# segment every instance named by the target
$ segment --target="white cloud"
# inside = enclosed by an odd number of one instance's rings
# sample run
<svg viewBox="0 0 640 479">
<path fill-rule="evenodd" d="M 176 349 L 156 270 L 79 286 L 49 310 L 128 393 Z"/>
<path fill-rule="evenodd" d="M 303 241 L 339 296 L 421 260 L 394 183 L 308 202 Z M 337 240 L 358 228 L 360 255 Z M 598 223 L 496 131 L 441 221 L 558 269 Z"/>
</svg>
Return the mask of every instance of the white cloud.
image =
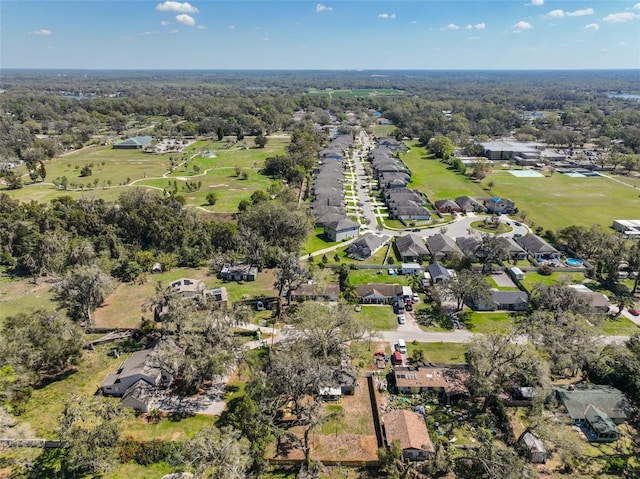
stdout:
<svg viewBox="0 0 640 479">
<path fill-rule="evenodd" d="M 149 36 L 157 34 L 157 32 L 155 31 L 146 31 L 138 33 L 140 34 L 138 35 L 142 36 Z"/>
<path fill-rule="evenodd" d="M 576 10 L 572 12 L 566 12 L 567 16 L 584 16 L 591 15 L 595 12 L 593 8 L 588 8 L 586 9 L 582 9 Z"/>
<path fill-rule="evenodd" d="M 514 32 L 518 33 L 522 31 L 532 29 L 533 27 L 529 22 L 525 21 L 519 21 L 512 27 Z"/>
<path fill-rule="evenodd" d="M 461 27 L 453 23 L 451 23 L 445 27 L 442 28 L 442 30 L 457 30 Z"/>
<path fill-rule="evenodd" d="M 181 3 L 182 2 L 172 1 L 169 0 L 164 2 L 157 5 L 155 9 L 158 11 L 168 12 L 185 13 L 198 13 L 198 9 L 187 2 Z"/>
<path fill-rule="evenodd" d="M 179 24 L 187 26 L 194 26 L 196 23 L 195 19 L 189 15 L 185 14 L 180 14 L 175 17 L 176 20 Z"/>
<path fill-rule="evenodd" d="M 565 13 L 562 9 L 558 9 L 551 11 L 545 16 L 552 18 L 560 18 L 564 17 Z"/>
<path fill-rule="evenodd" d="M 469 24 L 465 26 L 465 30 L 466 29 L 468 30 L 473 29 L 473 25 Z"/>
<path fill-rule="evenodd" d="M 623 12 L 619 13 L 616 13 L 608 15 L 602 19 L 603 22 L 616 23 L 621 23 L 633 20 L 640 17 L 640 15 L 635 13 L 629 12 Z"/>
<path fill-rule="evenodd" d="M 475 28 L 480 30 L 484 30 L 486 27 L 485 23 L 479 23 L 474 25 Z"/>
<path fill-rule="evenodd" d="M 204 30 L 206 27 L 203 25 L 198 25 L 196 28 L 200 30 Z"/>
<path fill-rule="evenodd" d="M 333 11 L 333 7 L 329 7 L 320 3 L 318 3 L 315 8 L 315 11 L 319 13 L 322 12 L 329 12 Z"/>
<path fill-rule="evenodd" d="M 640 3 L 638 3 L 636 4 L 631 8 L 634 10 L 640 10 Z"/>
<path fill-rule="evenodd" d="M 599 24 L 595 23 L 593 23 L 585 26 L 584 29 L 590 31 L 598 31 L 600 27 Z"/>
<path fill-rule="evenodd" d="M 396 18 L 396 14 L 394 13 L 390 14 L 386 13 L 382 13 L 378 15 L 378 18 L 385 19 L 394 19 Z"/>
<path fill-rule="evenodd" d="M 170 22 L 166 21 L 164 21 L 164 20 L 159 23 L 163 26 L 167 26 L 171 24 Z"/>
<path fill-rule="evenodd" d="M 531 2 L 525 5 L 528 6 L 541 6 L 544 4 L 544 0 L 531 0 Z"/>
<path fill-rule="evenodd" d="M 235 30 L 236 26 L 232 24 L 228 26 L 228 29 L 231 30 Z"/>
<path fill-rule="evenodd" d="M 52 30 L 44 29 L 40 29 L 38 30 L 37 30 L 29 32 L 30 35 L 43 36 L 49 36 L 53 34 Z"/>
</svg>

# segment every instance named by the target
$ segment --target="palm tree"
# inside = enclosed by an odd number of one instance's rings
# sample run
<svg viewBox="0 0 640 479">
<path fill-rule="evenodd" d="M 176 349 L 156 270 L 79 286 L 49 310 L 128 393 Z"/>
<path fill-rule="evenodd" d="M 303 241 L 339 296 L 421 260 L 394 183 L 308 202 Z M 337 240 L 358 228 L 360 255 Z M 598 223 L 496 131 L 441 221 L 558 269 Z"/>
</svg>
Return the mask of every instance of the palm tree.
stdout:
<svg viewBox="0 0 640 479">
<path fill-rule="evenodd" d="M 632 297 L 628 295 L 622 295 L 615 297 L 613 303 L 617 305 L 618 310 L 614 317 L 619 317 L 621 314 L 624 308 L 628 308 L 633 306 L 634 302 Z"/>
</svg>

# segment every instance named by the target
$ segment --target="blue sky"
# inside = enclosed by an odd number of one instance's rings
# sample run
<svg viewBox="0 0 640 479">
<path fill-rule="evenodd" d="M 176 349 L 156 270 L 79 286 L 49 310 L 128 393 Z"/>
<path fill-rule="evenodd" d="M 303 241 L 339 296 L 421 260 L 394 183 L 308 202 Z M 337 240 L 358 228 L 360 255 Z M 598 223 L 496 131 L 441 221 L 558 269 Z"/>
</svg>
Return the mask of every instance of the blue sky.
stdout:
<svg viewBox="0 0 640 479">
<path fill-rule="evenodd" d="M 3 0 L 0 4 L 0 68 L 172 69 L 571 69 L 640 68 L 640 1 L 604 0 L 502 0 L 498 1 L 466 0 L 374 1 L 240 0 L 146 1 L 110 0 L 59 1 Z"/>
</svg>

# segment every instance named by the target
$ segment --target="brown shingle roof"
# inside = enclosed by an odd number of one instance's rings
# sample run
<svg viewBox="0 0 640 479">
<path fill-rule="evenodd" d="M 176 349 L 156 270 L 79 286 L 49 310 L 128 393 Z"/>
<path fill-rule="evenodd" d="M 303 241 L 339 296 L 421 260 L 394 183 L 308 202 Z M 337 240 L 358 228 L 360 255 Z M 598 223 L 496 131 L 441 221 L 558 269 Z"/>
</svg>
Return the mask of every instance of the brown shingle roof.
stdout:
<svg viewBox="0 0 640 479">
<path fill-rule="evenodd" d="M 384 416 L 384 422 L 387 440 L 389 444 L 398 439 L 403 449 L 419 449 L 434 453 L 434 448 L 429 435 L 423 416 L 412 411 L 404 410 L 395 410 L 388 413 Z"/>
</svg>

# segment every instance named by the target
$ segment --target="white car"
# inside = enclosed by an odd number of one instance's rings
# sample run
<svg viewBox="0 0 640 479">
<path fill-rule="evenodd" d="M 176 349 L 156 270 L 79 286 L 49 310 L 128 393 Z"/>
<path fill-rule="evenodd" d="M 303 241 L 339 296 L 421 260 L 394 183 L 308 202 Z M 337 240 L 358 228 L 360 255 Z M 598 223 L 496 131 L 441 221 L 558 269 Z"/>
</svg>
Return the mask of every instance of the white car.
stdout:
<svg viewBox="0 0 640 479">
<path fill-rule="evenodd" d="M 397 315 L 397 319 L 399 324 L 406 324 L 406 319 L 404 314 L 399 314 L 401 315 Z"/>
<path fill-rule="evenodd" d="M 419 301 L 419 296 L 417 292 L 414 292 L 412 296 L 413 302 L 415 303 Z"/>
</svg>

